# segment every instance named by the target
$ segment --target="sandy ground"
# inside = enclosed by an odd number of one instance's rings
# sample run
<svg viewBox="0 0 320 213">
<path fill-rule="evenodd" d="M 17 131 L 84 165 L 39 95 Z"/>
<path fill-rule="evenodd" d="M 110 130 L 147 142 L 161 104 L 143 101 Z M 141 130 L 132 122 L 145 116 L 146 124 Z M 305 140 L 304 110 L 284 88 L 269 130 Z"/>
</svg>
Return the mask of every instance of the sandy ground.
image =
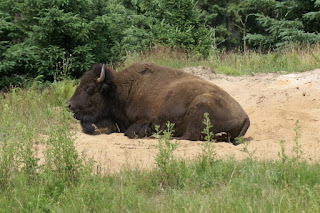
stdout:
<svg viewBox="0 0 320 213">
<path fill-rule="evenodd" d="M 298 132 L 302 135 L 299 139 L 299 143 L 303 152 L 302 157 L 311 163 L 319 161 L 320 156 L 320 69 L 301 73 L 287 74 L 259 74 L 254 76 L 232 77 L 214 73 L 208 69 L 201 67 L 194 68 L 186 68 L 185 71 L 199 76 L 219 86 L 231 94 L 242 106 L 249 116 L 252 124 L 244 138 L 248 142 L 247 149 L 254 159 L 262 160 L 271 159 L 279 159 L 278 153 L 281 151 L 280 141 L 284 139 L 285 154 L 291 157 L 295 156 L 293 149 L 296 145 L 294 139 L 296 134 L 294 130 L 297 119 L 301 127 Z M 94 135 L 94 136 L 83 134 L 79 128 L 75 144 L 78 151 L 87 157 L 94 158 L 99 168 L 106 172 L 116 172 L 126 167 L 131 167 L 147 169 L 155 166 L 155 156 L 157 152 L 157 140 L 148 138 L 144 139 L 130 139 L 119 133 Z M 245 144 L 235 146 L 230 143 L 219 142 L 215 144 L 215 150 L 219 158 L 234 158 L 238 160 L 244 159 L 249 157 L 248 153 L 244 152 Z M 178 158 L 189 159 L 193 159 L 203 153 L 203 142 L 179 141 L 178 147 L 173 154 Z"/>
</svg>

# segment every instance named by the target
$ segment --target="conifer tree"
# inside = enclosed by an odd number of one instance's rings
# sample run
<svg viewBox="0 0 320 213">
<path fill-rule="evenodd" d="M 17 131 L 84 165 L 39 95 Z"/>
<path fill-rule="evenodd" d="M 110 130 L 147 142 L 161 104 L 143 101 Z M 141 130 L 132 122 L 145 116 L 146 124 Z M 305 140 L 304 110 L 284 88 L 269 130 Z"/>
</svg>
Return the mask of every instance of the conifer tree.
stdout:
<svg viewBox="0 0 320 213">
<path fill-rule="evenodd" d="M 250 31 L 247 35 L 248 42 L 254 47 L 265 49 L 274 49 L 284 47 L 288 45 L 292 44 L 301 43 L 299 44 L 308 43 L 320 42 L 320 37 L 315 33 L 306 31 L 302 18 L 303 14 L 297 12 L 297 10 L 301 4 L 301 1 L 293 0 L 292 1 L 260 0 L 257 1 L 249 0 L 250 4 L 250 7 L 255 9 L 258 13 L 255 13 L 255 21 L 258 27 L 251 27 Z"/>
</svg>

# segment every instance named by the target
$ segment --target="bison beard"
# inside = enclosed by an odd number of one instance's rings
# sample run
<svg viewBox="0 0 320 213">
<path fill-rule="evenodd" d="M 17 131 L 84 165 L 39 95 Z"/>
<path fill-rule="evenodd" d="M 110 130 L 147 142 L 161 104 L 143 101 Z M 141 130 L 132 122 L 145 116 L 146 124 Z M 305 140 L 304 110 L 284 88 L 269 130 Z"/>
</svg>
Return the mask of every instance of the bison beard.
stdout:
<svg viewBox="0 0 320 213">
<path fill-rule="evenodd" d="M 93 124 L 99 128 L 108 128 L 114 131 L 118 130 L 130 138 L 140 138 L 152 135 L 155 129 L 155 125 L 159 125 L 160 129 L 164 129 L 168 121 L 175 123 L 174 136 L 181 139 L 192 140 L 199 140 L 203 139 L 202 131 L 205 127 L 202 122 L 204 118 L 203 115 L 207 112 L 213 125 L 211 131 L 215 134 L 214 139 L 233 141 L 237 137 L 244 136 L 250 125 L 250 121 L 247 115 L 237 101 L 221 88 L 197 77 L 178 70 L 147 63 L 136 63 L 119 72 L 114 72 L 109 68 L 102 65 L 94 65 L 92 69 L 84 74 L 74 94 L 68 102 L 70 110 L 74 112 L 74 117 L 80 121 L 85 133 L 92 134 L 95 130 Z"/>
</svg>

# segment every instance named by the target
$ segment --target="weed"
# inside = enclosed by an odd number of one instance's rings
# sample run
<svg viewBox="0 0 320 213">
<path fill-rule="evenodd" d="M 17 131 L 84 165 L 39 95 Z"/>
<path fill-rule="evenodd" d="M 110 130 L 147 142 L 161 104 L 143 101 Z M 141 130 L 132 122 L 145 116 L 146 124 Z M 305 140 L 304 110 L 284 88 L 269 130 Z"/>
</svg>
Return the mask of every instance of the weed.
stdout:
<svg viewBox="0 0 320 213">
<path fill-rule="evenodd" d="M 170 184 L 171 177 L 175 174 L 176 161 L 173 155 L 173 151 L 177 148 L 178 144 L 177 141 L 173 142 L 174 143 L 170 142 L 170 139 L 174 130 L 173 131 L 174 124 L 169 122 L 166 124 L 167 128 L 167 129 L 163 131 L 164 130 L 159 130 L 160 126 L 156 126 L 154 135 L 158 140 L 158 152 L 155 159 L 157 167 L 159 171 L 161 177 L 162 185 L 166 185 Z"/>
<path fill-rule="evenodd" d="M 59 81 L 55 81 L 49 86 L 49 90 L 45 91 L 45 95 L 47 95 L 48 101 L 49 101 L 56 105 L 64 107 L 65 105 L 66 100 L 67 100 L 71 97 L 75 90 L 75 87 L 77 83 L 78 82 L 73 80 L 67 79 L 66 79 Z"/>
<path fill-rule="evenodd" d="M 284 140 L 280 140 L 281 151 L 279 152 L 278 153 L 279 158 L 280 158 L 282 163 L 286 163 L 288 159 L 288 157 L 285 152 L 285 148 L 284 145 L 285 141 Z"/>
<path fill-rule="evenodd" d="M 66 56 L 66 52 L 63 52 L 63 55 L 62 62 L 58 61 L 60 62 L 56 63 L 56 73 L 59 75 L 54 79 L 59 80 L 63 80 L 68 78 L 69 77 L 69 73 L 72 67 L 72 54 L 70 54 L 69 57 Z M 60 74 L 59 72 L 60 70 Z"/>
<path fill-rule="evenodd" d="M 299 124 L 299 120 L 296 120 L 294 131 L 295 131 L 295 135 L 294 139 L 295 145 L 293 148 L 294 153 L 295 151 L 296 157 L 295 155 L 295 160 L 300 160 L 303 153 L 301 145 L 299 142 L 299 140 L 300 136 L 301 136 L 299 131 L 301 127 Z"/>
<path fill-rule="evenodd" d="M 200 133 L 203 133 L 205 135 L 204 139 L 206 140 L 204 141 L 211 142 L 215 142 L 213 138 L 214 134 L 209 130 L 214 126 L 211 123 L 211 121 L 209 117 L 209 113 L 205 112 L 207 113 L 204 113 L 204 120 L 202 122 L 205 126 L 204 130 Z"/>
<path fill-rule="evenodd" d="M 202 122 L 205 126 L 205 127 L 201 133 L 205 135 L 204 137 L 205 141 L 203 144 L 202 149 L 203 153 L 202 158 L 202 160 L 213 163 L 212 162 L 215 160 L 217 154 L 215 150 L 215 144 L 214 146 L 215 141 L 213 138 L 214 135 L 212 131 L 209 130 L 213 127 L 213 126 L 209 117 L 209 113 L 204 113 L 204 119 Z"/>
<path fill-rule="evenodd" d="M 240 150 L 243 152 L 247 154 L 250 160 L 253 160 L 253 156 L 255 153 L 257 149 L 256 147 L 253 151 L 249 151 L 248 147 L 249 143 L 250 142 L 243 139 L 245 138 L 241 137 L 237 137 L 239 138 L 236 138 L 236 140 L 235 144 L 242 144 L 245 146 Z"/>
<path fill-rule="evenodd" d="M 301 127 L 298 120 L 296 120 L 294 129 L 295 135 L 294 140 L 295 144 L 292 149 L 292 150 L 295 154 L 295 156 L 291 158 L 288 157 L 285 153 L 285 149 L 283 144 L 286 142 L 283 140 L 280 141 L 281 150 L 282 151 L 278 152 L 278 156 L 281 158 L 281 162 L 284 163 L 285 163 L 289 160 L 292 163 L 298 163 L 301 159 L 301 157 L 303 153 L 301 144 L 299 143 L 300 133 L 299 131 Z"/>
</svg>

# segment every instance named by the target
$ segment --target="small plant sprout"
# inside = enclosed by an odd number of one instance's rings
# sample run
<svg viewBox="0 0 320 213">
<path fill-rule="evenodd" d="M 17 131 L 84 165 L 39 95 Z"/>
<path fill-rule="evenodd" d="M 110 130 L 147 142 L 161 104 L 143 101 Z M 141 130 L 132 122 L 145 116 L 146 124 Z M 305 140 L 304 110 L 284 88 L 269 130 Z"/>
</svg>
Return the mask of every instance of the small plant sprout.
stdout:
<svg viewBox="0 0 320 213">
<path fill-rule="evenodd" d="M 295 134 L 294 139 L 295 146 L 291 149 L 296 153 L 296 155 L 293 159 L 294 161 L 298 161 L 300 160 L 302 155 L 303 155 L 303 150 L 302 152 L 301 144 L 299 142 L 299 138 L 301 137 L 300 133 L 299 129 L 300 131 L 301 126 L 299 124 L 299 120 L 296 120 L 296 121 L 294 129 Z"/>
<path fill-rule="evenodd" d="M 294 132 L 295 130 L 295 135 L 294 140 L 295 144 L 292 149 L 292 151 L 296 154 L 294 157 L 290 158 L 285 154 L 285 150 L 284 145 L 283 145 L 285 141 L 283 140 L 280 141 L 281 151 L 282 152 L 278 152 L 278 155 L 281 159 L 282 163 L 288 162 L 286 161 L 289 160 L 289 162 L 294 163 L 298 162 L 300 160 L 303 153 L 301 144 L 299 143 L 299 139 L 301 136 L 299 131 L 301 127 L 299 124 L 299 120 L 296 120 L 295 125 Z"/>
<path fill-rule="evenodd" d="M 301 145 L 299 142 L 299 139 L 301 136 L 299 131 L 301 127 L 299 124 L 299 120 L 296 120 L 295 125 L 294 132 L 295 130 L 295 135 L 294 139 L 295 145 L 293 148 L 293 150 L 296 154 L 296 155 L 295 159 L 297 160 L 301 159 L 301 157 L 303 153 Z"/>
<path fill-rule="evenodd" d="M 168 167 L 170 163 L 172 163 L 174 159 L 173 155 L 173 151 L 176 149 L 178 145 L 177 140 L 173 143 L 170 142 L 170 139 L 174 130 L 173 131 L 174 124 L 169 122 L 168 122 L 166 126 L 167 126 L 167 130 L 159 130 L 160 126 L 156 126 L 155 131 L 157 132 L 153 135 L 158 139 L 158 147 L 159 151 L 156 157 L 156 163 L 160 170 L 165 170 L 167 166 Z"/>
<path fill-rule="evenodd" d="M 253 151 L 249 151 L 248 147 L 249 143 L 250 142 L 243 139 L 245 138 L 241 137 L 239 137 L 234 139 L 236 140 L 235 144 L 244 144 L 244 147 L 240 150 L 243 152 L 247 154 L 248 154 L 250 160 L 253 160 L 253 156 L 255 153 L 257 149 L 256 147 Z"/>
<path fill-rule="evenodd" d="M 210 130 L 213 126 L 209 117 L 209 113 L 205 112 L 207 113 L 204 113 L 204 119 L 202 122 L 205 126 L 204 130 L 201 132 L 206 136 L 204 137 L 205 141 L 203 145 L 202 152 L 203 150 L 203 159 L 209 161 L 207 160 L 211 161 L 214 160 L 214 159 L 217 154 L 215 150 L 214 151 L 215 146 L 214 145 L 215 141 L 213 138 L 214 134 Z"/>
<path fill-rule="evenodd" d="M 166 127 L 167 125 L 167 130 L 158 130 L 161 128 L 158 126 L 155 127 L 155 132 L 154 136 L 158 139 L 158 152 L 155 159 L 157 167 L 158 167 L 162 182 L 161 185 L 165 184 L 169 184 L 170 180 L 170 176 L 171 176 L 175 166 L 176 166 L 176 160 L 174 159 L 173 152 L 177 147 L 178 145 L 177 141 L 171 142 L 170 141 L 171 136 L 174 131 L 173 129 L 174 125 L 173 123 L 167 122 Z"/>
<path fill-rule="evenodd" d="M 205 136 L 204 138 L 206 142 L 215 142 L 213 138 L 214 134 L 209 130 L 214 126 L 211 123 L 211 121 L 209 117 L 209 113 L 205 112 L 207 113 L 204 113 L 204 120 L 202 122 L 205 126 L 204 130 L 202 132 Z"/>
<path fill-rule="evenodd" d="M 278 155 L 280 158 L 282 163 L 285 163 L 287 161 L 288 157 L 285 153 L 285 149 L 284 145 L 285 141 L 284 140 L 280 140 L 281 151 L 277 153 L 279 154 Z"/>
</svg>

